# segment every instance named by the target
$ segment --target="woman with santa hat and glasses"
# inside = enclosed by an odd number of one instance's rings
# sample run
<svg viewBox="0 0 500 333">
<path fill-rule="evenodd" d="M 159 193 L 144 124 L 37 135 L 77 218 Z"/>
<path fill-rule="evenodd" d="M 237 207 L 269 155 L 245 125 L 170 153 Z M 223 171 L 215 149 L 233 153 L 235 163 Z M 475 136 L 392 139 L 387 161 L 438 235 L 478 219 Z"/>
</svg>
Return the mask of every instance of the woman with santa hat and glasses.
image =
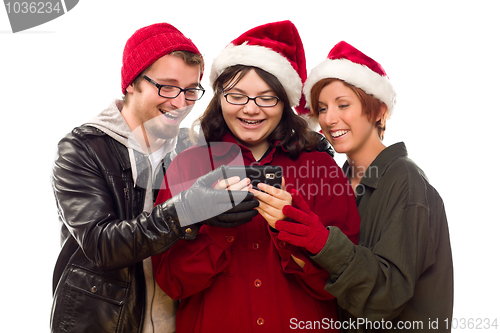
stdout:
<svg viewBox="0 0 500 333">
<path fill-rule="evenodd" d="M 248 178 L 230 177 L 214 184 L 216 188 L 251 191 L 259 202 L 258 213 L 249 223 L 226 229 L 203 224 L 196 239 L 192 241 L 179 241 L 168 251 L 153 258 L 157 284 L 172 298 L 181 300 L 177 314 L 177 332 L 283 332 L 304 328 L 335 331 L 337 312 L 334 296 L 323 288 L 329 277 L 327 271 L 311 260 L 310 254 L 317 254 L 327 241 L 328 233 L 317 233 L 318 225 L 303 226 L 305 234 L 297 237 L 294 245 L 280 239 L 275 224 L 282 220 L 300 219 L 302 213 L 293 207 L 314 212 L 320 220 L 319 227 L 341 233 L 352 243 L 357 243 L 359 220 L 354 195 L 347 179 L 329 154 L 316 149 L 318 142 L 317 136 L 308 129 L 307 121 L 293 111 L 293 106 L 300 115 L 306 113 L 302 89 L 306 74 L 304 50 L 296 28 L 289 20 L 262 25 L 249 30 L 229 44 L 213 61 L 210 77 L 215 95 L 200 120 L 201 136 L 204 142 L 178 155 L 167 172 L 166 188 L 159 193 L 158 203 L 171 197 L 174 188 L 187 188 L 196 178 L 221 165 L 272 165 L 281 167 L 284 180 L 280 189 L 264 184 L 258 184 L 259 191 L 253 189 Z"/>
<path fill-rule="evenodd" d="M 453 302 L 453 268 L 447 220 L 443 202 L 438 193 L 429 183 L 424 173 L 408 156 L 403 142 L 386 147 L 382 141 L 387 121 L 395 106 L 396 94 L 383 68 L 378 63 L 347 43 L 339 42 L 330 52 L 327 58 L 312 70 L 304 86 L 304 92 L 313 114 L 318 120 L 324 135 L 333 146 L 336 152 L 347 154 L 347 161 L 343 168 L 354 190 L 361 220 L 359 243 L 355 245 L 341 233 L 330 230 L 327 242 L 318 254 L 312 256 L 313 260 L 329 271 L 330 277 L 325 289 L 335 296 L 342 311 L 342 319 L 352 321 L 351 315 L 371 323 L 353 326 L 353 331 L 364 332 L 374 331 L 374 327 L 385 328 L 389 331 L 408 327 L 408 323 L 422 323 L 418 330 L 450 331 Z M 278 238 L 295 245 L 302 224 L 316 223 L 323 233 L 327 230 L 318 223 L 320 219 L 311 211 L 303 210 L 302 219 L 295 219 L 299 224 L 282 221 L 276 222 L 276 229 L 280 231 Z"/>
</svg>

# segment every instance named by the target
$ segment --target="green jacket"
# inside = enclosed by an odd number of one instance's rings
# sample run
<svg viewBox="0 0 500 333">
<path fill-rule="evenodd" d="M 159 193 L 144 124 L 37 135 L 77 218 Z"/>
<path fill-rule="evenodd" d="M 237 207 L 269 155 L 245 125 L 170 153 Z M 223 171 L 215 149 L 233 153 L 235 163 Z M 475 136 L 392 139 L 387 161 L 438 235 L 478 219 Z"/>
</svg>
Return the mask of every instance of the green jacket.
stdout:
<svg viewBox="0 0 500 333">
<path fill-rule="evenodd" d="M 345 332 L 405 331 L 420 332 L 449 332 L 452 320 L 453 296 L 453 268 L 448 226 L 443 202 L 437 191 L 430 185 L 422 170 L 408 158 L 405 143 L 397 143 L 383 150 L 372 163 L 356 189 L 358 210 L 361 218 L 359 245 L 354 245 L 338 230 L 331 230 L 328 241 L 322 251 L 312 258 L 330 272 L 330 278 L 324 288 L 337 298 Z M 348 163 L 343 168 L 349 178 Z"/>
</svg>

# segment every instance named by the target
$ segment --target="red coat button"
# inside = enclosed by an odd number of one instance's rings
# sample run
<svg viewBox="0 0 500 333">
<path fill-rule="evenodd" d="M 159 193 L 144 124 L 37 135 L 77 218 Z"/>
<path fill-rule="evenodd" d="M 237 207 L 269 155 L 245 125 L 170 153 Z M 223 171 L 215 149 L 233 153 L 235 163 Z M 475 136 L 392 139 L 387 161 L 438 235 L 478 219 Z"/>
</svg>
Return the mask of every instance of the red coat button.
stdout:
<svg viewBox="0 0 500 333">
<path fill-rule="evenodd" d="M 262 285 L 262 283 L 260 279 L 256 279 L 254 282 L 254 286 L 258 288 Z"/>
<path fill-rule="evenodd" d="M 280 241 L 279 245 L 281 248 L 285 247 L 287 243 L 284 241 Z"/>
<path fill-rule="evenodd" d="M 264 325 L 264 319 L 261 317 L 257 319 L 257 324 L 260 326 Z"/>
<path fill-rule="evenodd" d="M 232 243 L 235 239 L 235 237 L 233 236 L 227 236 L 227 242 Z"/>
<path fill-rule="evenodd" d="M 259 243 L 253 243 L 252 247 L 254 250 L 258 250 L 260 246 Z"/>
</svg>

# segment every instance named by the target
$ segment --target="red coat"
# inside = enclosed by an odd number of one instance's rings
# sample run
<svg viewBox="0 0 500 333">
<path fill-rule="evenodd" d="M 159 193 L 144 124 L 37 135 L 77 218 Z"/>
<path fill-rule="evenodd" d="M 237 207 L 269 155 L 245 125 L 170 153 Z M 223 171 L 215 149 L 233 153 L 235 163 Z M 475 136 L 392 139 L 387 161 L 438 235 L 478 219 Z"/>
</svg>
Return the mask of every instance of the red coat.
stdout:
<svg viewBox="0 0 500 333">
<path fill-rule="evenodd" d="M 196 239 L 191 241 L 181 240 L 166 252 L 153 258 L 157 283 L 170 297 L 181 300 L 177 315 L 176 333 L 190 332 L 282 332 L 309 325 L 325 328 L 334 327 L 331 321 L 337 319 L 335 298 L 323 289 L 328 278 L 328 272 L 312 261 L 306 250 L 278 240 L 276 231 L 271 230 L 266 220 L 259 214 L 250 222 L 235 228 L 225 228 L 202 226 Z M 331 156 L 323 152 L 303 152 L 297 160 L 292 161 L 284 150 L 278 146 L 258 163 L 282 166 L 287 191 L 298 190 L 325 226 L 338 226 L 353 242 L 357 243 L 360 221 L 350 184 Z M 233 136 L 227 133 L 224 139 L 225 143 L 212 143 L 211 148 L 195 146 L 180 154 L 170 165 L 166 178 L 170 186 L 160 191 L 157 203 L 163 202 L 171 197 L 172 193 L 189 187 L 200 176 L 223 164 L 228 164 L 236 158 L 248 165 L 256 162 L 251 152 L 245 147 L 237 145 Z M 291 258 L 291 254 L 306 262 L 302 270 Z"/>
</svg>

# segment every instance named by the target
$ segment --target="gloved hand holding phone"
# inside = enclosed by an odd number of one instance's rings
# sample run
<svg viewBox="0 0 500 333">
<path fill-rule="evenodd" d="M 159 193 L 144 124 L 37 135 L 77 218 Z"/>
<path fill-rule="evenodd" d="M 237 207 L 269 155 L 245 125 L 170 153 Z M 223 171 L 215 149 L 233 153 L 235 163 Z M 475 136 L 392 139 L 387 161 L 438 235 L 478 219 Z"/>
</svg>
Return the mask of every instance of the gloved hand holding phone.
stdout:
<svg viewBox="0 0 500 333">
<path fill-rule="evenodd" d="M 199 223 L 219 227 L 235 227 L 251 221 L 258 213 L 255 208 L 260 204 L 249 191 L 229 191 L 211 188 L 213 184 L 223 177 L 226 166 L 222 166 L 201 177 L 188 189 L 178 194 L 171 198 L 169 207 L 165 207 L 171 216 L 175 211 L 175 217 L 182 227 L 189 225 Z"/>
</svg>

